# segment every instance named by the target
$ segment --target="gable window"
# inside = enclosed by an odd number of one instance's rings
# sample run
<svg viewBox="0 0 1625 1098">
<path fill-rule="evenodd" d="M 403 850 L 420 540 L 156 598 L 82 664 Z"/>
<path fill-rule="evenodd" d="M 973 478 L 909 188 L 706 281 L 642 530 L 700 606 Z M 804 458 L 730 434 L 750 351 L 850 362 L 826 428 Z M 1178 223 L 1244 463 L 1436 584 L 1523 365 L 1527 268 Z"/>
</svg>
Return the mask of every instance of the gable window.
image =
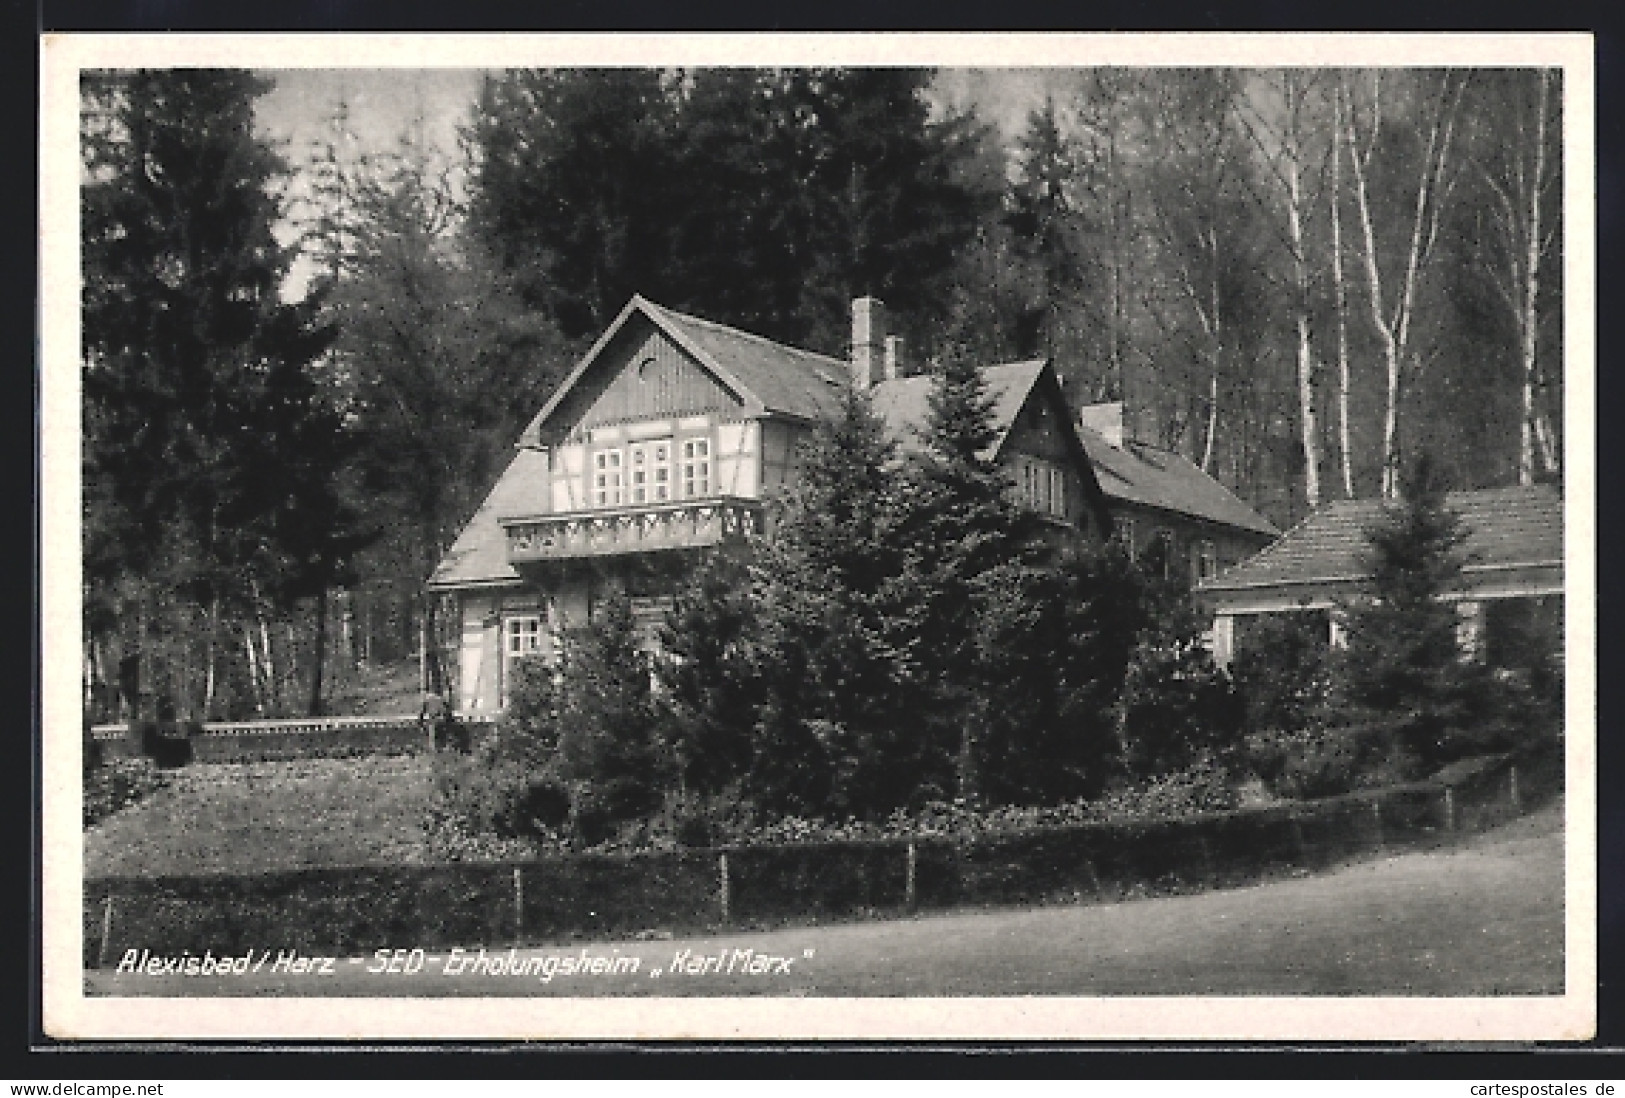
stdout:
<svg viewBox="0 0 1625 1098">
<path fill-rule="evenodd" d="M 617 507 L 624 503 L 622 452 L 618 449 L 598 450 L 594 456 L 594 502 L 597 507 Z"/>
<path fill-rule="evenodd" d="M 1018 474 L 1016 489 L 1018 501 L 1030 510 L 1064 519 L 1067 513 L 1064 469 L 1048 462 L 1030 458 L 1021 458 L 1017 465 Z"/>
<path fill-rule="evenodd" d="M 628 448 L 630 503 L 637 504 L 665 502 L 671 498 L 671 442 L 666 439 L 652 442 L 634 444 Z"/>
<path fill-rule="evenodd" d="M 711 494 L 711 468 L 709 438 L 690 438 L 682 440 L 681 480 L 682 498 L 701 498 Z"/>
</svg>

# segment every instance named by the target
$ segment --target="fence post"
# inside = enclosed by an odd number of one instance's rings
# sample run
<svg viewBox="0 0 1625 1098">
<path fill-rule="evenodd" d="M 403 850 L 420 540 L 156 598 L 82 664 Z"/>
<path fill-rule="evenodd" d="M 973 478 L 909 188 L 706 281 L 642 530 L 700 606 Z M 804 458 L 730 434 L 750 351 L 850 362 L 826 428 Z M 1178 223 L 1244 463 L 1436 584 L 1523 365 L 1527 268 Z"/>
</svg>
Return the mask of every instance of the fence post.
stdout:
<svg viewBox="0 0 1625 1098">
<path fill-rule="evenodd" d="M 99 954 L 98 967 L 104 967 L 107 962 L 113 925 L 114 909 L 114 894 L 110 890 L 104 899 L 104 908 L 102 924 L 102 939 Z"/>
<path fill-rule="evenodd" d="M 917 862 L 917 854 L 915 842 L 911 840 L 907 843 L 906 854 L 905 907 L 909 912 L 913 912 L 917 906 L 917 886 L 916 882 Z"/>
<path fill-rule="evenodd" d="M 1309 860 L 1307 846 L 1299 820 L 1295 814 L 1292 818 L 1292 830 L 1300 864 L 1307 868 Z"/>
<path fill-rule="evenodd" d="M 1093 858 L 1085 859 L 1085 865 L 1093 890 L 1094 896 L 1097 901 L 1103 898 L 1102 886 Z"/>
<path fill-rule="evenodd" d="M 1453 787 L 1446 785 L 1444 789 L 1443 803 L 1444 807 L 1444 828 L 1448 831 L 1455 831 L 1455 809 Z"/>
<path fill-rule="evenodd" d="M 514 895 L 514 942 L 516 946 L 523 944 L 523 904 L 524 900 L 522 866 L 515 864 L 512 871 Z"/>
<path fill-rule="evenodd" d="M 1198 833 L 1197 839 L 1202 857 L 1206 882 L 1211 887 L 1217 883 L 1217 875 L 1209 844 L 1206 838 Z"/>
<path fill-rule="evenodd" d="M 1509 797 L 1512 808 L 1516 811 L 1521 811 L 1521 799 L 1518 778 L 1518 773 L 1516 765 L 1512 765 L 1509 772 Z"/>
<path fill-rule="evenodd" d="M 1381 797 L 1377 796 L 1371 801 L 1371 806 L 1375 827 L 1376 840 L 1375 844 L 1377 851 L 1385 850 L 1385 837 L 1381 812 Z"/>
<path fill-rule="evenodd" d="M 725 851 L 719 854 L 719 898 L 721 917 L 721 921 L 724 925 L 730 922 L 730 876 L 728 856 Z"/>
</svg>

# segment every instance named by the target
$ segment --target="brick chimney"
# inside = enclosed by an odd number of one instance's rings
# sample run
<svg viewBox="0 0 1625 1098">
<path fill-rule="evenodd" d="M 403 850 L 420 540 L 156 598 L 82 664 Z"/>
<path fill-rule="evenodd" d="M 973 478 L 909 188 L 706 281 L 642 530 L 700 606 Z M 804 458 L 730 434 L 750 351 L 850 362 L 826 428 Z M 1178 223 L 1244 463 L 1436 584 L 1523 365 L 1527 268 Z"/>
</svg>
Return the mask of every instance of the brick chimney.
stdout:
<svg viewBox="0 0 1625 1098">
<path fill-rule="evenodd" d="M 865 296 L 854 300 L 852 304 L 852 319 L 851 360 L 853 383 L 859 390 L 869 390 L 881 379 L 883 366 L 882 359 L 887 333 L 885 307 L 883 302 L 877 298 Z"/>
<path fill-rule="evenodd" d="M 1103 436 L 1107 442 L 1115 448 L 1122 449 L 1124 441 L 1124 406 L 1122 401 L 1111 402 L 1084 406 L 1078 410 L 1078 423 L 1083 427 L 1088 428 Z"/>
<path fill-rule="evenodd" d="M 885 339 L 884 377 L 887 381 L 910 376 L 909 370 L 904 357 L 904 339 L 897 335 L 887 335 Z"/>
</svg>

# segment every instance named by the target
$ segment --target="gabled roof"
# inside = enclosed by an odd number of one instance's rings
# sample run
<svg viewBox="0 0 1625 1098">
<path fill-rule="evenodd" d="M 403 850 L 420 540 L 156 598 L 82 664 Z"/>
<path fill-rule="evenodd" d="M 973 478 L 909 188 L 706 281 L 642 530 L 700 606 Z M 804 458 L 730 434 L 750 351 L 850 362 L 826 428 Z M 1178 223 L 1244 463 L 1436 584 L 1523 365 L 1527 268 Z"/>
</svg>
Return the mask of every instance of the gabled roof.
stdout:
<svg viewBox="0 0 1625 1098">
<path fill-rule="evenodd" d="M 663 327 L 700 356 L 703 363 L 736 379 L 759 402 L 765 412 L 811 420 L 828 419 L 839 414 L 843 391 L 850 382 L 850 366 L 839 359 L 783 345 L 763 337 L 678 312 L 638 298 L 651 313 L 663 319 Z"/>
<path fill-rule="evenodd" d="M 1279 533 L 1277 528 L 1209 475 L 1180 455 L 1133 441 L 1126 441 L 1121 449 L 1112 445 L 1098 431 L 1079 425 L 1077 431 L 1107 498 L 1171 511 L 1273 537 Z"/>
<path fill-rule="evenodd" d="M 741 401 L 750 415 L 782 415 L 814 422 L 838 414 L 842 390 L 850 377 L 847 366 L 838 359 L 781 345 L 769 339 L 671 310 L 635 294 L 528 425 L 524 438 L 537 439 L 542 427 L 617 335 L 636 316 L 643 316 L 681 347 Z"/>
<path fill-rule="evenodd" d="M 920 450 L 924 445 L 920 434 L 930 418 L 929 402 L 933 381 L 930 376 L 912 376 L 881 381 L 870 390 L 872 408 L 904 450 Z M 985 367 L 981 369 L 989 396 L 993 399 L 992 424 L 996 432 L 995 441 L 979 456 L 988 461 L 998 454 L 1045 366 L 1043 359 Z"/>
<path fill-rule="evenodd" d="M 480 585 L 517 583 L 520 577 L 508 562 L 506 535 L 498 519 L 508 516 L 546 513 L 549 509 L 548 493 L 550 484 L 546 451 L 526 448 L 517 451 L 506 469 L 475 514 L 465 526 L 430 578 L 430 588 L 447 588 Z"/>
<path fill-rule="evenodd" d="M 1365 531 L 1379 519 L 1384 500 L 1344 500 L 1324 506 L 1263 551 L 1216 578 L 1202 583 L 1202 591 L 1236 590 L 1301 584 L 1358 582 L 1366 577 L 1363 559 L 1369 547 Z M 1553 487 L 1537 485 L 1449 493 L 1445 505 L 1460 516 L 1468 532 L 1463 548 L 1470 561 L 1464 570 L 1470 573 L 1526 566 L 1561 566 L 1563 559 L 1563 500 Z"/>
</svg>

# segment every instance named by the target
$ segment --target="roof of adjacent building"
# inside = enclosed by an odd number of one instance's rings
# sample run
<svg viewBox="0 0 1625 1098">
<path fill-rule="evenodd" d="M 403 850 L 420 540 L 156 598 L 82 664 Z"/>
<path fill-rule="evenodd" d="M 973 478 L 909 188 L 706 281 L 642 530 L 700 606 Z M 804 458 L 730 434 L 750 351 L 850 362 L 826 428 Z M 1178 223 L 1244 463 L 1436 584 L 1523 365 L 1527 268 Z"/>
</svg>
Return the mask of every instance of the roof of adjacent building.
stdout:
<svg viewBox="0 0 1625 1098">
<path fill-rule="evenodd" d="M 1360 582 L 1366 575 L 1367 531 L 1381 516 L 1385 500 L 1344 500 L 1324 506 L 1258 554 L 1200 586 L 1204 592 L 1320 583 Z M 1467 571 L 1536 566 L 1560 566 L 1563 560 L 1563 499 L 1552 485 L 1534 485 L 1448 493 L 1445 505 L 1460 516 L 1468 534 L 1462 547 L 1468 558 Z"/>
<path fill-rule="evenodd" d="M 430 578 L 429 585 L 435 589 L 490 584 L 518 583 L 520 577 L 508 561 L 506 535 L 499 519 L 508 516 L 545 513 L 549 508 L 549 472 L 546 452 L 526 447 L 517 451 L 507 467 L 475 514 L 465 526 Z"/>
<path fill-rule="evenodd" d="M 871 389 L 872 409 L 905 450 L 923 449 L 922 432 L 929 420 L 932 378 L 928 376 L 911 376 L 880 381 Z M 992 417 L 995 438 L 981 456 L 988 460 L 997 455 L 1045 367 L 1043 359 L 982 367 L 981 373 L 993 402 Z"/>
<path fill-rule="evenodd" d="M 1107 499 L 1158 508 L 1273 537 L 1280 530 L 1209 475 L 1183 456 L 1134 441 L 1126 441 L 1121 448 L 1113 445 L 1099 432 L 1080 425 L 1077 430 Z"/>
</svg>

